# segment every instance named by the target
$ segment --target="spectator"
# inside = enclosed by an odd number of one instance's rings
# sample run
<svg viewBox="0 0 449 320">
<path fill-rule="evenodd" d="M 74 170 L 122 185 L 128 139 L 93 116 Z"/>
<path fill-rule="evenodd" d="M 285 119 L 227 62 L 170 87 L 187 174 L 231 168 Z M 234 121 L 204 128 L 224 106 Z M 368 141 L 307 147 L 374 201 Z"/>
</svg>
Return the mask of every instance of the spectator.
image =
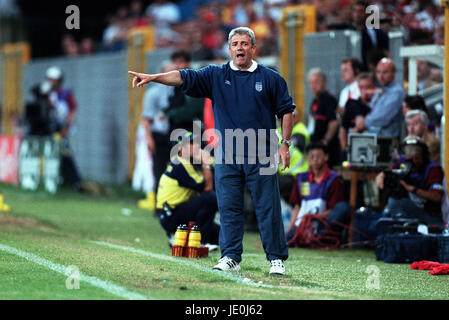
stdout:
<svg viewBox="0 0 449 320">
<path fill-rule="evenodd" d="M 362 132 L 366 130 L 373 133 L 383 136 L 395 137 L 399 137 L 401 132 L 401 123 L 403 119 L 402 110 L 402 103 L 406 95 L 404 90 L 395 80 L 396 68 L 392 59 L 384 58 L 377 64 L 376 75 L 377 79 L 381 87 L 372 99 L 371 106 L 372 111 L 365 117 L 359 115 L 356 119 L 356 124 L 354 132 Z"/>
<path fill-rule="evenodd" d="M 92 38 L 90 37 L 86 37 L 82 39 L 80 46 L 80 54 L 85 55 L 90 55 L 94 53 L 95 51 L 95 44 Z"/>
<path fill-rule="evenodd" d="M 344 110 L 347 100 L 352 99 L 357 100 L 360 96 L 360 92 L 357 80 L 357 77 L 361 70 L 362 65 L 358 59 L 355 58 L 345 59 L 341 62 L 340 69 L 342 81 L 347 85 L 341 90 L 339 99 L 338 112 L 341 116 L 344 112 Z"/>
<path fill-rule="evenodd" d="M 165 114 L 169 117 L 170 125 L 170 131 L 181 128 L 189 131 L 193 131 L 193 120 L 202 120 L 204 105 L 204 99 L 190 97 L 184 94 L 181 87 L 175 87 L 172 94 L 169 98 L 169 107 Z M 171 56 L 171 60 L 174 65 L 176 70 L 189 69 L 191 61 L 191 56 L 188 52 L 182 51 L 176 51 Z"/>
<path fill-rule="evenodd" d="M 341 149 L 343 153 L 342 158 L 343 162 L 346 158 L 348 132 L 350 134 L 355 126 L 355 121 L 356 117 L 360 115 L 364 117 L 371 111 L 369 104 L 376 90 L 373 78 L 369 73 L 361 73 L 358 78 L 358 86 L 360 89 L 360 97 L 357 99 L 349 99 L 346 103 L 341 123 L 340 132 L 340 141 Z"/>
<path fill-rule="evenodd" d="M 200 229 L 202 243 L 209 244 L 210 248 L 218 249 L 219 226 L 214 221 L 215 215 L 218 210 L 217 199 L 213 187 L 213 177 L 210 165 L 210 159 L 207 152 L 200 149 L 200 143 L 191 132 L 187 132 L 180 142 L 179 153 L 170 162 L 166 170 L 160 180 L 157 195 L 157 202 L 156 206 L 161 225 L 169 236 L 171 245 L 173 244 L 175 231 L 180 224 L 187 224 L 194 220 Z M 201 165 L 197 166 L 193 165 L 194 157 L 199 157 L 195 160 L 201 161 Z M 166 212 L 164 206 L 168 206 L 171 214 Z"/>
<path fill-rule="evenodd" d="M 80 52 L 79 46 L 74 37 L 69 34 L 67 34 L 63 36 L 62 41 L 62 48 L 63 54 L 67 57 L 75 57 L 79 56 Z"/>
<path fill-rule="evenodd" d="M 431 79 L 431 68 L 428 61 L 427 61 L 423 59 L 417 59 L 417 78 L 418 82 L 417 87 L 418 92 L 431 87 L 437 84 L 437 82 Z"/>
<path fill-rule="evenodd" d="M 339 160 L 339 147 L 337 131 L 339 124 L 337 117 L 336 111 L 338 103 L 335 97 L 328 92 L 326 86 L 326 78 L 323 72 L 319 68 L 309 70 L 308 81 L 311 92 L 313 93 L 315 97 L 311 106 L 311 117 L 309 121 L 309 131 L 311 135 L 311 141 L 314 142 L 320 141 L 329 147 L 329 166 L 332 167 L 338 164 Z"/>
<path fill-rule="evenodd" d="M 103 40 L 102 45 L 104 50 L 109 51 L 117 51 L 121 50 L 125 48 L 127 37 L 126 19 L 128 12 L 126 7 L 120 7 L 118 10 L 116 15 L 109 17 L 108 26 L 105 30 L 103 34 Z"/>
<path fill-rule="evenodd" d="M 366 27 L 366 21 L 368 17 L 366 10 L 368 3 L 364 1 L 356 1 L 352 8 L 352 16 L 353 28 L 361 32 L 362 42 L 362 71 L 368 71 L 368 61 L 367 56 L 368 52 L 375 48 L 380 48 L 386 51 L 390 50 L 389 49 L 389 42 L 388 35 L 381 29 L 374 29 Z"/>
<path fill-rule="evenodd" d="M 155 190 L 157 190 L 157 185 L 170 159 L 170 124 L 166 112 L 169 107 L 169 98 L 173 93 L 173 87 L 166 86 L 158 83 L 155 83 L 146 90 L 143 101 L 143 109 L 142 113 L 143 125 L 147 142 L 148 150 L 153 154 L 153 163 L 155 183 Z M 172 64 L 166 64 L 161 71 L 164 72 L 168 72 L 177 68 Z"/>
<path fill-rule="evenodd" d="M 64 78 L 62 70 L 56 66 L 52 66 L 46 70 L 46 79 L 51 83 L 51 91 L 49 95 L 49 98 L 54 109 L 53 112 L 54 129 L 56 134 L 60 137 L 62 150 L 61 153 L 61 174 L 64 184 L 72 186 L 76 190 L 81 190 L 81 178 L 78 172 L 73 156 L 69 142 L 69 134 L 72 128 L 76 114 L 77 105 L 73 94 L 71 90 L 63 88 L 63 84 Z"/>
<path fill-rule="evenodd" d="M 399 214 L 406 217 L 419 219 L 421 223 L 442 225 L 442 215 L 441 208 L 444 191 L 442 183 L 444 176 L 441 166 L 430 160 L 427 147 L 423 140 L 416 136 L 409 136 L 405 138 L 403 146 L 404 156 L 403 154 L 394 168 L 398 168 L 401 164 L 405 165 L 408 162 L 411 167 L 410 172 L 400 181 L 403 191 L 398 194 L 393 193 L 389 190 L 384 190 L 389 193 L 388 203 L 383 212 L 384 216 L 395 216 Z M 383 190 L 388 187 L 385 173 L 383 172 L 376 177 L 376 183 L 379 189 Z"/>
<path fill-rule="evenodd" d="M 404 98 L 402 110 L 404 117 L 405 119 L 405 117 L 408 112 L 408 111 L 415 110 L 421 110 L 427 113 L 427 108 L 424 100 L 422 96 L 418 95 L 410 96 L 412 95 L 408 95 Z"/>
<path fill-rule="evenodd" d="M 179 9 L 175 4 L 165 0 L 156 0 L 146 8 L 145 13 L 147 16 L 151 17 L 152 23 L 159 28 L 168 28 L 172 24 L 179 22 L 181 18 L 181 14 L 180 14 Z"/>
<path fill-rule="evenodd" d="M 407 134 L 410 135 L 416 136 L 423 139 L 425 144 L 426 144 L 430 155 L 430 160 L 436 163 L 440 164 L 440 145 L 441 145 L 440 141 L 433 133 L 428 130 L 428 125 L 429 121 L 426 112 L 419 110 L 412 110 L 407 112 L 406 116 Z"/>
<path fill-rule="evenodd" d="M 296 228 L 298 228 L 304 215 L 307 214 L 318 214 L 327 219 L 332 229 L 337 232 L 338 227 L 334 222 L 348 223 L 350 212 L 349 205 L 344 200 L 342 178 L 335 172 L 329 169 L 327 164 L 328 156 L 327 148 L 321 142 L 312 142 L 307 148 L 307 157 L 310 168 L 308 172 L 299 173 L 295 180 L 291 194 L 290 201 L 294 206 L 289 227 L 287 233 L 287 241 L 289 242 L 295 236 Z"/>
</svg>

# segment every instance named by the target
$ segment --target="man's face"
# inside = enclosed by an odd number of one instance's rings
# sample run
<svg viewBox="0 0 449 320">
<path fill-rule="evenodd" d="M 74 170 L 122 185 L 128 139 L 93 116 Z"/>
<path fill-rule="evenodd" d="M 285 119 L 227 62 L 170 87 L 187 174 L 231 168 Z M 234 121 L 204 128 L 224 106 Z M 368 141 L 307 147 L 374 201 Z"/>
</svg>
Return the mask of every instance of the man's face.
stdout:
<svg viewBox="0 0 449 320">
<path fill-rule="evenodd" d="M 365 7 L 361 5 L 355 5 L 353 6 L 352 15 L 352 21 L 357 25 L 363 25 L 365 22 L 366 18 Z"/>
<path fill-rule="evenodd" d="M 392 82 L 394 81 L 395 76 L 395 72 L 394 65 L 390 62 L 386 62 L 380 61 L 382 62 L 379 62 L 376 68 L 376 76 L 378 81 L 381 86 L 387 86 Z"/>
<path fill-rule="evenodd" d="M 327 162 L 328 160 L 328 155 L 321 149 L 313 149 L 307 154 L 307 158 L 310 168 L 313 170 L 321 170 Z"/>
<path fill-rule="evenodd" d="M 427 124 L 424 124 L 421 119 L 419 115 L 414 116 L 406 119 L 407 129 L 408 134 L 410 135 L 414 135 L 419 137 L 423 137 L 425 133 Z"/>
<path fill-rule="evenodd" d="M 368 104 L 373 96 L 376 88 L 374 82 L 370 79 L 359 79 L 358 84 L 360 91 L 361 98 L 364 103 Z"/>
<path fill-rule="evenodd" d="M 341 71 L 341 77 L 344 83 L 345 82 L 346 84 L 350 84 L 355 81 L 355 75 L 350 62 L 346 62 L 341 64 L 340 73 Z"/>
<path fill-rule="evenodd" d="M 308 80 L 309 86 L 311 91 L 315 96 L 324 91 L 325 91 L 325 82 L 322 77 L 318 74 L 313 74 L 309 76 Z"/>
<path fill-rule="evenodd" d="M 424 163 L 424 158 L 420 149 L 421 148 L 416 148 L 417 150 L 408 154 L 406 152 L 405 156 L 407 160 L 411 160 L 413 164 L 413 167 L 419 169 Z"/>
<path fill-rule="evenodd" d="M 246 69 L 250 67 L 252 59 L 255 54 L 256 50 L 256 46 L 252 46 L 250 36 L 245 34 L 241 35 L 242 34 L 235 34 L 231 39 L 229 47 L 229 52 L 233 61 L 234 65 L 240 69 Z"/>
<path fill-rule="evenodd" d="M 431 70 L 427 61 L 421 59 L 417 59 L 417 75 L 419 80 L 424 80 L 430 77 Z"/>
</svg>

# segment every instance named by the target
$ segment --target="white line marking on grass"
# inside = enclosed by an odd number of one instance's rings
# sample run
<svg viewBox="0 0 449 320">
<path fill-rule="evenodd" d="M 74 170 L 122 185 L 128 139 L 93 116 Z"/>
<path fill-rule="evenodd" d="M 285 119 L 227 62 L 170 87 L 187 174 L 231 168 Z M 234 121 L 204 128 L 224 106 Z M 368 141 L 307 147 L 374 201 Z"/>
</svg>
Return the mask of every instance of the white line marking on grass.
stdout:
<svg viewBox="0 0 449 320">
<path fill-rule="evenodd" d="M 107 281 L 105 281 L 95 277 L 85 275 L 80 272 L 79 274 L 81 282 L 82 280 L 94 286 L 102 289 L 110 293 L 123 298 L 131 300 L 148 300 L 148 298 L 138 293 L 132 292 L 125 288 Z M 58 273 L 62 274 L 66 276 L 70 276 L 70 274 L 66 266 L 58 264 L 40 257 L 34 254 L 23 251 L 6 245 L 0 244 L 0 250 L 14 255 L 19 256 L 31 262 L 38 264 Z"/>
<path fill-rule="evenodd" d="M 99 245 L 122 250 L 139 254 L 146 256 L 152 257 L 157 259 L 162 260 L 173 262 L 184 266 L 194 268 L 203 272 L 212 274 L 243 284 L 258 287 L 271 288 L 286 288 L 286 287 L 275 286 L 266 284 L 256 283 L 253 281 L 236 274 L 214 270 L 211 268 L 207 267 L 188 261 L 182 260 L 179 258 L 174 258 L 174 257 L 142 250 L 127 246 L 120 245 L 107 242 L 99 241 L 91 241 L 94 243 Z M 292 288 L 294 287 L 287 287 Z"/>
<path fill-rule="evenodd" d="M 319 289 L 307 287 L 293 286 L 278 286 L 261 283 L 257 283 L 249 279 L 234 273 L 215 270 L 211 268 L 188 261 L 183 258 L 176 258 L 172 256 L 154 253 L 135 248 L 128 246 L 120 245 L 102 241 L 91 241 L 91 242 L 99 245 L 134 253 L 155 258 L 161 260 L 167 261 L 182 265 L 188 267 L 194 268 L 200 271 L 212 274 L 229 280 L 234 281 L 240 284 L 251 286 L 272 289 L 281 289 L 294 290 L 307 291 L 326 292 L 336 294 L 342 294 L 331 291 Z M 350 294 L 349 297 L 353 297 Z"/>
</svg>

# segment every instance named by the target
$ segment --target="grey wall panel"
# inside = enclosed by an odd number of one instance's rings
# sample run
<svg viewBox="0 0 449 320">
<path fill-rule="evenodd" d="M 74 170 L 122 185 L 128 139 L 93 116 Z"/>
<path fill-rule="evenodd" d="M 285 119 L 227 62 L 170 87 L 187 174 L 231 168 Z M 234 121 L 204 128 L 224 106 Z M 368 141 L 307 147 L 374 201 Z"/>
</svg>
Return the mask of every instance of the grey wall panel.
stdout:
<svg viewBox="0 0 449 320">
<path fill-rule="evenodd" d="M 24 87 L 27 99 L 30 99 L 29 90 L 33 84 L 40 82 L 44 79 L 45 71 L 49 66 L 56 65 L 63 69 L 65 76 L 64 86 L 73 90 L 78 104 L 78 110 L 71 138 L 72 147 L 78 167 L 83 178 L 105 183 L 122 183 L 126 181 L 128 164 L 128 147 L 127 143 L 128 129 L 128 88 L 129 78 L 127 74 L 126 53 L 105 54 L 73 59 L 60 58 L 56 59 L 35 60 L 27 65 L 25 69 Z"/>
</svg>

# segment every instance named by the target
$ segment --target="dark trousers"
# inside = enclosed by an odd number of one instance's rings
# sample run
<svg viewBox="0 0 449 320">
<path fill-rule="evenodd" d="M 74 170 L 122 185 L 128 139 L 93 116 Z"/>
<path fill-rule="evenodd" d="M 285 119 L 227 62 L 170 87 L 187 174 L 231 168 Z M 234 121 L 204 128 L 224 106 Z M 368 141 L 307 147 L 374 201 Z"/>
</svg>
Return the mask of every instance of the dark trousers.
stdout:
<svg viewBox="0 0 449 320">
<path fill-rule="evenodd" d="M 281 213 L 279 185 L 277 175 L 260 175 L 261 164 L 217 164 L 215 168 L 215 182 L 221 226 L 219 243 L 222 257 L 226 256 L 240 263 L 243 250 L 242 240 L 244 235 L 245 219 L 243 209 L 243 199 L 245 182 L 250 191 L 255 209 L 260 234 L 263 246 L 268 260 L 273 260 L 278 259 L 287 260 L 288 256 L 288 250 Z"/>
<path fill-rule="evenodd" d="M 200 195 L 180 205 L 172 211 L 172 216 L 168 217 L 162 215 L 160 222 L 165 231 L 169 233 L 174 233 L 179 225 L 188 223 L 194 221 L 201 231 L 201 242 L 203 243 L 218 244 L 218 240 L 220 227 L 214 222 L 215 215 L 218 210 L 216 196 L 215 192 L 211 191 Z"/>
</svg>

